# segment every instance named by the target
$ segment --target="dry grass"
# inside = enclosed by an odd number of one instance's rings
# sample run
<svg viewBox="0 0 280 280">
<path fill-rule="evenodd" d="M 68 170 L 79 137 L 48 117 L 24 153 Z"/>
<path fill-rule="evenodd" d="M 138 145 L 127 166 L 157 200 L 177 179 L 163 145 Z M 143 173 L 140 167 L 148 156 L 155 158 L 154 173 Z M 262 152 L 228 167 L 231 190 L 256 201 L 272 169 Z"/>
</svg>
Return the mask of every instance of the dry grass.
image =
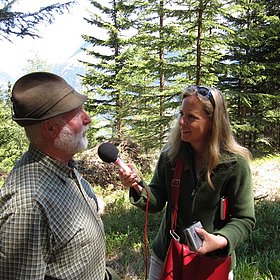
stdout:
<svg viewBox="0 0 280 280">
<path fill-rule="evenodd" d="M 280 199 L 280 155 L 276 156 L 263 159 L 258 160 L 254 160 L 251 167 L 252 169 L 253 185 L 256 199 L 261 199 L 263 198 L 268 200 L 273 201 Z"/>
</svg>

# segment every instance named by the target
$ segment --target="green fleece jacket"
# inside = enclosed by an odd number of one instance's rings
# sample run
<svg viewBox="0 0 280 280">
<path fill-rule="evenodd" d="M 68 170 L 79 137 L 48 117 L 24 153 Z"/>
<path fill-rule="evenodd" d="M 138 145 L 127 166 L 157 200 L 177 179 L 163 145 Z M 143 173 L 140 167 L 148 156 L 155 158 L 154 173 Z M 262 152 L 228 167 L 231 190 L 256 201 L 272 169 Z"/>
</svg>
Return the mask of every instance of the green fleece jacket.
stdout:
<svg viewBox="0 0 280 280">
<path fill-rule="evenodd" d="M 231 154 L 224 154 L 218 165 L 212 172 L 211 178 L 216 190 L 211 189 L 205 178 L 205 171 L 201 173 L 198 178 L 195 173 L 193 152 L 189 145 L 185 144 L 181 150 L 181 154 L 185 162 L 184 168 L 181 179 L 176 233 L 182 238 L 180 240 L 189 245 L 183 234 L 183 229 L 189 226 L 196 221 L 201 221 L 204 229 L 210 233 L 218 234 L 224 236 L 228 241 L 228 246 L 222 250 L 215 251 L 211 255 L 221 256 L 232 255 L 232 269 L 236 263 L 234 249 L 248 237 L 254 228 L 255 222 L 254 203 L 252 185 L 252 180 L 250 168 L 247 162 L 243 157 Z M 144 184 L 146 190 L 143 190 L 140 196 L 132 189 L 130 191 L 130 202 L 145 211 L 147 196 L 146 189 L 149 193 L 149 212 L 153 213 L 161 211 L 165 208 L 163 216 L 159 230 L 152 244 L 152 248 L 157 256 L 162 260 L 164 260 L 171 238 L 170 232 L 171 226 L 171 215 L 170 211 L 171 195 L 171 181 L 174 175 L 175 163 L 171 163 L 168 159 L 165 150 L 160 155 L 154 175 L 149 185 Z M 223 196 L 228 197 L 228 213 L 227 218 L 224 222 L 220 218 L 220 201 Z"/>
</svg>

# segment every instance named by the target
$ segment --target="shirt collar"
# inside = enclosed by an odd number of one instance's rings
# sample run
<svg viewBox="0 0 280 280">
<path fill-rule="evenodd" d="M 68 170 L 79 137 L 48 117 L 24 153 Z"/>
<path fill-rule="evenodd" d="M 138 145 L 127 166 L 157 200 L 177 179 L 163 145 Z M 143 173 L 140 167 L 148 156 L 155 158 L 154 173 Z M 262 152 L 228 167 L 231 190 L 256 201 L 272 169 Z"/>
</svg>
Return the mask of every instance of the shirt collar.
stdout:
<svg viewBox="0 0 280 280">
<path fill-rule="evenodd" d="M 76 163 L 73 159 L 69 161 L 68 166 L 57 160 L 50 157 L 37 148 L 32 145 L 30 145 L 28 151 L 29 154 L 31 158 L 35 159 L 34 160 L 47 167 L 50 166 L 50 162 L 52 164 L 52 168 L 58 171 L 59 173 L 67 175 L 67 176 L 71 176 L 74 168 L 76 168 Z"/>
</svg>

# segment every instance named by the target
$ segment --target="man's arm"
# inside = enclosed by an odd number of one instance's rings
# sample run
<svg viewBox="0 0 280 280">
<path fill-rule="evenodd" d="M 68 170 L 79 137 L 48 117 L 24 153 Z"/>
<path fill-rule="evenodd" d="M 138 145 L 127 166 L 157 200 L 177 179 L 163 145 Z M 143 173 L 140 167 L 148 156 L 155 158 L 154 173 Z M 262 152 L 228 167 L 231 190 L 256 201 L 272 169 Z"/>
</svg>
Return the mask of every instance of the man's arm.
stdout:
<svg viewBox="0 0 280 280">
<path fill-rule="evenodd" d="M 40 213 L 34 209 L 16 209 L 12 212 L 5 211 L 0 217 L 0 279 L 35 279 L 37 280 L 44 279 L 46 270 L 46 264 L 45 259 L 47 256 L 47 231 L 46 224 Z"/>
</svg>

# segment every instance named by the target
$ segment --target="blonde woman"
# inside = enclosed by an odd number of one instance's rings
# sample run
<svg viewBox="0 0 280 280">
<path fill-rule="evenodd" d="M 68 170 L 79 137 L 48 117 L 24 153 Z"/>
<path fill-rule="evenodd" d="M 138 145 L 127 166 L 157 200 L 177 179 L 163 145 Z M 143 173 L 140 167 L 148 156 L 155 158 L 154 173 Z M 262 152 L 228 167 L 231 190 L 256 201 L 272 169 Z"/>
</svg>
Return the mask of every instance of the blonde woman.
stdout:
<svg viewBox="0 0 280 280">
<path fill-rule="evenodd" d="M 255 217 L 251 174 L 248 162 L 250 158 L 250 153 L 246 148 L 239 145 L 234 138 L 230 125 L 226 104 L 221 92 L 214 88 L 198 86 L 189 86 L 183 94 L 179 117 L 170 134 L 168 144 L 164 148 L 159 158 L 154 175 L 149 185 L 143 184 L 150 195 L 149 212 L 158 212 L 165 209 L 159 231 L 152 244 L 152 251 L 149 280 L 158 280 L 171 238 L 170 232 L 171 226 L 171 181 L 173 177 L 176 160 L 180 157 L 184 158 L 185 163 L 181 181 L 176 233 L 180 236 L 180 240 L 189 245 L 189 241 L 184 237 L 183 230 L 197 221 L 201 222 L 203 229 L 195 229 L 203 240 L 202 246 L 197 250 L 198 254 L 205 255 L 226 256 L 231 255 L 231 269 L 236 266 L 235 248 L 247 238 L 255 226 Z M 146 202 L 146 191 L 142 191 L 142 187 L 137 182 L 137 175 L 134 171 L 128 172 L 120 171 L 120 177 L 124 185 L 130 188 L 130 199 L 132 204 L 144 210 Z M 228 201 L 228 212 L 227 217 L 220 217 L 221 198 L 226 196 Z M 233 279 L 232 270 L 229 275 L 229 279 Z"/>
</svg>

